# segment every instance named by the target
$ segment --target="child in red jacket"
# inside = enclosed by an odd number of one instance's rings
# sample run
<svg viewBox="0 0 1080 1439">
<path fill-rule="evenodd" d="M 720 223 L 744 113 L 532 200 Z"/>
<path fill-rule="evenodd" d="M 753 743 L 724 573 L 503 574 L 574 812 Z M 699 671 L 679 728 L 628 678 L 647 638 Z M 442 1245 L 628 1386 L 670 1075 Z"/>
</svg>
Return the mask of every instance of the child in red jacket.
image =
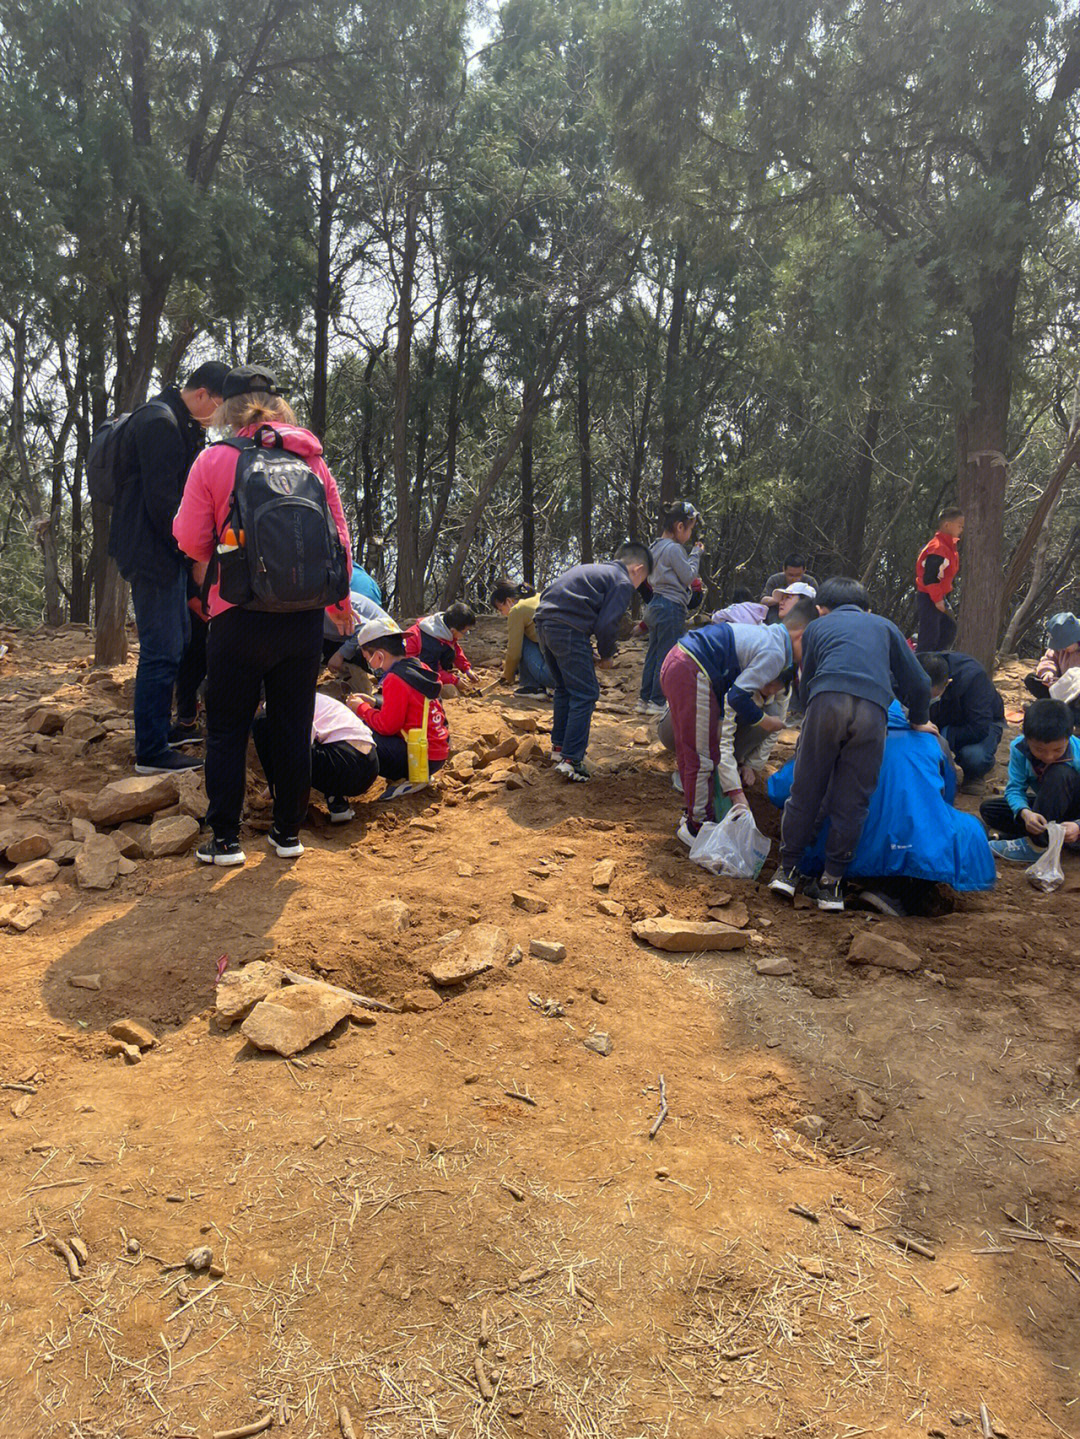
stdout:
<svg viewBox="0 0 1080 1439">
<path fill-rule="evenodd" d="M 428 706 L 427 732 L 429 772 L 437 771 L 449 754 L 449 735 L 445 713 L 438 699 L 442 688 L 438 676 L 418 659 L 406 655 L 406 636 L 391 619 L 368 621 L 357 633 L 356 642 L 374 676 L 381 681 L 381 701 L 377 706 L 355 693 L 345 702 L 372 730 L 379 761 L 379 772 L 388 785 L 380 799 L 388 800 L 423 789 L 423 784 L 409 783 L 406 731 L 422 727 L 425 702 Z"/>
<path fill-rule="evenodd" d="M 916 604 L 918 628 L 916 652 L 949 650 L 955 636 L 957 624 L 946 603 L 946 598 L 951 591 L 961 564 L 957 544 L 964 531 L 965 519 L 963 512 L 957 508 L 949 508 L 942 512 L 936 534 L 920 551 L 916 564 Z"/>
<path fill-rule="evenodd" d="M 476 614 L 470 606 L 458 600 L 444 611 L 422 618 L 404 631 L 406 655 L 417 658 L 437 674 L 441 684 L 471 688 L 474 681 L 471 666 L 461 647 L 461 641 L 476 622 Z"/>
</svg>

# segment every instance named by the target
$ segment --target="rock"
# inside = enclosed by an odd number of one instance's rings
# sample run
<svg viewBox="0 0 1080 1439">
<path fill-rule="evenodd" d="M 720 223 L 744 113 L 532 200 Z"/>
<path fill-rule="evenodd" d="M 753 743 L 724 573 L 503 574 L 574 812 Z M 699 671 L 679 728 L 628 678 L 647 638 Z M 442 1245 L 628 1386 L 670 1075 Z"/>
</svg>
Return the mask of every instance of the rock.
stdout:
<svg viewBox="0 0 1080 1439">
<path fill-rule="evenodd" d="M 855 1089 L 853 1097 L 856 1114 L 861 1119 L 876 1123 L 881 1121 L 884 1117 L 886 1112 L 885 1107 L 878 1103 L 866 1089 L 859 1087 Z"/>
<path fill-rule="evenodd" d="M 131 823 L 111 832 L 109 838 L 123 858 L 133 860 L 147 857 L 146 848 L 149 836 L 149 826 Z"/>
<path fill-rule="evenodd" d="M 147 858 L 155 858 L 185 854 L 190 851 L 198 839 L 200 828 L 198 820 L 188 815 L 178 815 L 173 817 L 154 820 L 149 827 L 149 832 L 146 842 Z"/>
<path fill-rule="evenodd" d="M 512 967 L 521 963 L 524 957 L 524 953 L 520 945 L 514 945 L 507 958 L 507 966 Z"/>
<path fill-rule="evenodd" d="M 127 1018 L 113 1021 L 108 1027 L 107 1032 L 109 1036 L 123 1043 L 134 1045 L 141 1050 L 146 1050 L 155 1047 L 157 1043 L 157 1038 L 150 1029 L 136 1021 Z"/>
<path fill-rule="evenodd" d="M 458 861 L 455 866 L 458 877 L 471 877 L 475 875 L 475 866 L 463 861 Z"/>
<path fill-rule="evenodd" d="M 49 736 L 60 733 L 64 728 L 66 716 L 63 712 L 53 707 L 43 706 L 35 710 L 29 717 L 26 723 L 26 728 L 29 732 Z"/>
<path fill-rule="evenodd" d="M 382 934 L 391 933 L 402 933 L 409 928 L 411 913 L 407 905 L 399 899 L 389 899 L 376 904 L 370 912 L 370 925 Z"/>
<path fill-rule="evenodd" d="M 647 746 L 650 742 L 650 734 L 648 728 L 644 727 L 635 730 L 632 735 L 632 743 L 636 746 Z"/>
<path fill-rule="evenodd" d="M 532 956 L 550 963 L 559 963 L 565 960 L 567 952 L 565 945 L 557 942 L 533 939 L 530 942 L 529 951 Z"/>
<path fill-rule="evenodd" d="M 38 906 L 26 906 L 7 921 L 10 927 L 19 932 L 26 932 L 40 921 L 44 916 L 44 910 Z"/>
<path fill-rule="evenodd" d="M 118 861 L 118 876 L 122 876 L 126 877 L 138 871 L 138 864 L 133 860 L 125 857 L 121 855 Z"/>
<path fill-rule="evenodd" d="M 827 1126 L 824 1118 L 816 1114 L 805 1114 L 796 1119 L 791 1126 L 794 1131 L 803 1137 L 813 1142 L 820 1140 L 823 1136 Z"/>
<path fill-rule="evenodd" d="M 77 882 L 80 888 L 104 890 L 110 888 L 117 878 L 120 854 L 109 836 L 98 834 L 83 843 L 74 863 Z"/>
<path fill-rule="evenodd" d="M 171 775 L 132 776 L 114 781 L 105 786 L 91 802 L 88 818 L 96 825 L 114 826 L 130 820 L 146 817 L 177 803 L 179 798 L 179 791 L 175 779 Z"/>
<path fill-rule="evenodd" d="M 826 1278 L 826 1269 L 822 1260 L 815 1255 L 798 1259 L 799 1268 L 810 1277 L 821 1279 Z"/>
<path fill-rule="evenodd" d="M 447 763 L 445 768 L 448 773 L 460 779 L 467 779 L 472 776 L 478 764 L 478 757 L 476 753 L 470 750 L 465 750 L 454 754 Z"/>
<path fill-rule="evenodd" d="M 128 1064 L 135 1064 L 141 1062 L 142 1053 L 137 1045 L 117 1039 L 108 1039 L 105 1045 L 105 1054 L 109 1057 L 123 1057 Z"/>
<path fill-rule="evenodd" d="M 444 986 L 463 982 L 488 970 L 505 955 L 509 939 L 507 933 L 496 925 L 476 924 L 469 927 L 460 940 L 442 949 L 437 958 L 430 962 L 424 971 L 434 984 Z"/>
<path fill-rule="evenodd" d="M 617 901 L 609 899 L 599 900 L 597 907 L 598 911 L 603 914 L 612 917 L 622 917 L 625 913 L 625 905 Z"/>
<path fill-rule="evenodd" d="M 72 987 L 92 991 L 101 991 L 101 979 L 99 974 L 93 973 L 70 975 L 67 983 Z"/>
<path fill-rule="evenodd" d="M 600 860 L 595 866 L 592 875 L 592 886 L 597 889 L 605 889 L 609 887 L 615 877 L 615 862 L 609 859 Z"/>
<path fill-rule="evenodd" d="M 441 1008 L 442 1002 L 437 993 L 431 990 L 407 991 L 402 997 L 401 1008 L 402 1012 L 417 1013 L 431 1011 Z"/>
<path fill-rule="evenodd" d="M 519 742 L 514 736 L 510 735 L 491 747 L 484 750 L 479 757 L 479 765 L 488 766 L 497 760 L 506 758 L 515 754 Z"/>
<path fill-rule="evenodd" d="M 515 754 L 517 760 L 524 763 L 534 761 L 542 757 L 542 747 L 539 740 L 534 735 L 527 735 L 517 743 Z"/>
<path fill-rule="evenodd" d="M 225 972 L 217 986 L 215 997 L 216 1019 L 226 1028 L 246 1017 L 252 1008 L 284 985 L 285 978 L 282 966 L 266 961 L 255 961 L 238 970 Z"/>
<path fill-rule="evenodd" d="M 507 714 L 503 716 L 509 728 L 519 734 L 535 734 L 538 728 L 536 715 L 525 713 L 521 714 Z"/>
<path fill-rule="evenodd" d="M 60 792 L 60 799 L 67 813 L 71 816 L 84 820 L 88 820 L 90 806 L 93 800 L 93 796 L 86 792 L 73 789 L 66 789 Z"/>
<path fill-rule="evenodd" d="M 347 1018 L 352 1008 L 350 1000 L 325 986 L 314 984 L 302 984 L 283 989 L 273 996 L 256 1004 L 244 1022 L 241 1031 L 247 1040 L 260 1049 L 273 1051 L 287 1057 L 298 1053 L 334 1028 L 341 1020 Z"/>
<path fill-rule="evenodd" d="M 670 915 L 638 921 L 633 926 L 634 937 L 661 950 L 682 953 L 693 953 L 743 948 L 747 943 L 747 935 L 739 930 L 717 922 L 680 920 Z"/>
<path fill-rule="evenodd" d="M 605 1032 L 593 1032 L 584 1038 L 582 1042 L 585 1048 L 600 1055 L 605 1057 L 611 1054 L 613 1050 L 613 1042 L 609 1034 Z"/>
<path fill-rule="evenodd" d="M 528 913 L 536 914 L 545 912 L 548 908 L 548 902 L 540 897 L 524 891 L 513 891 L 512 896 L 512 902 L 514 906 Z"/>
<path fill-rule="evenodd" d="M 10 1106 L 13 1117 L 17 1118 L 21 1118 L 29 1108 L 33 1100 L 34 1096 L 29 1094 L 20 1095 Z"/>
<path fill-rule="evenodd" d="M 50 825 L 61 825 L 67 821 L 68 812 L 60 796 L 53 789 L 46 787 L 39 791 L 36 796 L 22 804 L 19 811 L 20 817 L 27 820 L 35 820 Z"/>
<path fill-rule="evenodd" d="M 714 905 L 708 910 L 709 918 L 735 928 L 745 928 L 749 922 L 749 914 L 744 903 L 738 901 L 722 907 Z"/>
<path fill-rule="evenodd" d="M 207 811 L 208 803 L 201 771 L 180 772 L 174 776 L 179 792 L 179 812 L 203 822 Z"/>
<path fill-rule="evenodd" d="M 863 930 L 852 940 L 847 957 L 849 963 L 856 964 L 864 963 L 880 967 L 908 972 L 916 971 L 922 965 L 922 959 L 905 944 L 872 930 Z"/>
<path fill-rule="evenodd" d="M 59 873 L 59 865 L 47 858 L 41 858 L 18 865 L 6 874 L 5 879 L 7 883 L 13 885 L 34 886 L 47 884 L 54 880 Z"/>
<path fill-rule="evenodd" d="M 53 841 L 42 832 L 34 831 L 23 835 L 8 844 L 5 851 L 5 857 L 12 864 L 21 864 L 48 856 L 53 847 Z"/>
<path fill-rule="evenodd" d="M 93 742 L 103 738 L 107 732 L 104 726 L 91 715 L 83 711 L 76 711 L 66 717 L 63 726 L 64 737 Z"/>
<path fill-rule="evenodd" d="M 208 1246 L 200 1246 L 191 1250 L 185 1258 L 184 1262 L 187 1268 L 197 1273 L 208 1271 L 213 1261 L 213 1250 Z"/>
<path fill-rule="evenodd" d="M 773 956 L 759 959 L 755 965 L 755 969 L 758 974 L 766 976 L 781 976 L 792 975 L 796 969 L 790 959 L 784 956 Z"/>
<path fill-rule="evenodd" d="M 60 866 L 73 864 L 82 847 L 81 843 L 75 840 L 62 840 L 51 848 L 47 857 Z"/>
</svg>

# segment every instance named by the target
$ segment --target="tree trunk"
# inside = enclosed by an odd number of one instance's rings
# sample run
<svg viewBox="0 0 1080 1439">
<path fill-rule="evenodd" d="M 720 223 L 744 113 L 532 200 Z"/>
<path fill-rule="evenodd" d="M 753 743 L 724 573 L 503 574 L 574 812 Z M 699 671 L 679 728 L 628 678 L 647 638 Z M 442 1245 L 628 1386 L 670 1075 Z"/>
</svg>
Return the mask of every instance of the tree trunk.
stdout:
<svg viewBox="0 0 1080 1439">
<path fill-rule="evenodd" d="M 670 507 L 678 496 L 679 441 L 680 414 L 676 395 L 680 357 L 681 341 L 688 285 L 687 257 L 685 248 L 681 242 L 676 245 L 672 291 L 672 307 L 668 334 L 662 404 L 662 440 L 660 502 L 661 512 Z"/>
<path fill-rule="evenodd" d="M 319 162 L 319 191 L 317 209 L 317 235 L 314 310 L 313 373 L 311 411 L 311 430 L 321 438 L 325 433 L 327 418 L 329 335 L 332 291 L 331 276 L 331 242 L 334 210 L 333 165 L 329 140 L 324 140 Z"/>
<path fill-rule="evenodd" d="M 630 539 L 641 540 L 643 536 L 640 508 L 641 483 L 643 478 L 648 430 L 652 402 L 653 378 L 651 369 L 646 378 L 640 422 L 635 438 L 628 486 L 629 496 L 628 532 Z"/>
<path fill-rule="evenodd" d="M 874 463 L 874 455 L 879 433 L 881 413 L 877 405 L 871 404 L 867 412 L 865 424 L 860 440 L 859 450 L 848 496 L 845 559 L 847 574 L 858 575 L 861 569 L 865 550 L 865 535 Z"/>
<path fill-rule="evenodd" d="M 592 521 L 593 501 L 592 486 L 589 390 L 588 314 L 583 308 L 577 323 L 576 377 L 577 381 L 577 424 L 580 466 L 580 521 L 581 559 L 584 564 L 594 560 Z"/>
<path fill-rule="evenodd" d="M 523 428 L 521 439 L 520 466 L 520 500 L 522 572 L 524 582 L 535 587 L 535 502 L 533 464 L 533 441 L 534 423 L 531 417 Z M 523 413 L 532 413 L 532 402 L 527 383 L 523 397 Z"/>
<path fill-rule="evenodd" d="M 393 466 L 395 483 L 397 556 L 396 593 L 398 609 L 409 616 L 420 611 L 424 602 L 422 580 L 415 540 L 417 528 L 412 509 L 412 492 L 409 459 L 408 428 L 412 342 L 414 319 L 412 311 L 416 264 L 419 245 L 418 218 L 419 204 L 411 186 L 406 197 L 396 343 L 393 430 Z"/>
<path fill-rule="evenodd" d="M 1002 593 L 1005 495 L 1007 480 L 1006 444 L 1011 387 L 1012 345 L 1019 274 L 1019 265 L 986 280 L 981 304 L 969 314 L 973 341 L 970 404 L 958 427 L 958 460 L 959 502 L 966 518 L 963 571 L 964 579 L 957 648 L 972 655 L 988 669 L 993 669 L 1000 624 Z"/>
</svg>

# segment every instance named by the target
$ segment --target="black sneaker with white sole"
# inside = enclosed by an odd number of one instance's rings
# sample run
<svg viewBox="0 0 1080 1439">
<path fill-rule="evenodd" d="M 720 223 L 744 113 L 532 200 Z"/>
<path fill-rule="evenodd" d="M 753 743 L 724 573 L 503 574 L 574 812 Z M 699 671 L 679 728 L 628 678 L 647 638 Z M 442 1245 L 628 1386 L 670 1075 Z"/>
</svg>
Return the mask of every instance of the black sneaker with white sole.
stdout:
<svg viewBox="0 0 1080 1439">
<path fill-rule="evenodd" d="M 785 869 L 782 864 L 777 869 L 769 886 L 770 891 L 775 894 L 793 899 L 804 876 L 796 866 Z"/>
<path fill-rule="evenodd" d="M 197 720 L 189 723 L 177 721 L 170 728 L 168 739 L 169 746 L 174 748 L 202 743 L 205 739 L 205 734 Z"/>
<path fill-rule="evenodd" d="M 246 856 L 238 841 L 227 841 L 211 838 L 200 845 L 195 852 L 196 859 L 201 863 L 226 867 L 242 866 L 246 860 Z"/>
<path fill-rule="evenodd" d="M 203 768 L 203 759 L 179 753 L 170 748 L 162 755 L 151 760 L 136 760 L 135 773 L 140 776 L 173 773 Z"/>
<path fill-rule="evenodd" d="M 340 798 L 327 799 L 327 809 L 331 824 L 340 824 L 348 822 L 355 818 L 355 812 L 346 799 Z"/>
<path fill-rule="evenodd" d="M 821 910 L 831 912 L 843 912 L 845 907 L 841 889 L 841 881 L 823 875 L 820 879 L 811 880 L 803 891 L 817 906 Z"/>
<path fill-rule="evenodd" d="M 304 847 L 298 836 L 284 836 L 280 834 L 276 827 L 272 827 L 267 836 L 267 842 L 280 858 L 296 858 L 304 854 Z"/>
</svg>

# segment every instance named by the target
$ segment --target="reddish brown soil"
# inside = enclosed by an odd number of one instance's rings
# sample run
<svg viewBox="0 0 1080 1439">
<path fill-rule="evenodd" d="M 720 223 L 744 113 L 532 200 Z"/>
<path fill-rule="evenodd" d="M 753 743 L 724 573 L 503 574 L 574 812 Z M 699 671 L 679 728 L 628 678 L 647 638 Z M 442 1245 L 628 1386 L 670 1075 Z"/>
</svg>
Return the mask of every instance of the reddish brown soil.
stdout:
<svg viewBox="0 0 1080 1439">
<path fill-rule="evenodd" d="M 19 1118 L 20 1090 L 5 1090 L 0 1115 L 0 1435 L 102 1439 L 217 1434 L 274 1415 L 270 1433 L 324 1439 L 338 1433 L 339 1402 L 366 1436 L 729 1436 L 979 1435 L 981 1401 L 999 1432 L 1026 1439 L 1080 1434 L 1077 1017 L 1078 872 L 1074 861 L 1063 892 L 1037 897 L 1016 873 L 939 919 L 896 922 L 779 906 L 757 885 L 716 880 L 689 865 L 673 836 L 678 806 L 663 753 L 632 741 L 641 727 L 629 712 L 641 651 L 627 645 L 595 730 L 596 780 L 570 787 L 542 766 L 532 785 L 470 797 L 447 786 L 386 812 L 372 802 L 343 830 L 314 823 L 301 861 L 282 864 L 250 832 L 243 871 L 202 870 L 189 858 L 148 862 L 106 894 L 81 893 L 62 870 L 59 902 L 25 935 L 1 930 L 0 1080 L 35 1090 Z M 474 919 L 501 925 L 527 951 L 531 936 L 565 942 L 567 961 L 500 967 L 426 1011 L 380 1015 L 374 1027 L 346 1025 L 292 1063 L 256 1053 L 212 1021 L 216 961 L 269 956 L 384 1000 L 431 994 L 421 970 L 435 938 Z M 78 757 L 62 739 L 25 744 L 21 716 L 39 696 L 122 715 L 132 669 L 95 675 L 82 631 L 16 636 L 0 674 L 0 824 L 45 786 L 91 790 L 127 769 L 130 737 L 122 727 Z M 659 912 L 700 919 L 720 889 L 745 902 L 753 936 L 746 950 L 706 958 L 666 956 L 633 941 L 631 920 Z M 848 938 L 870 924 L 904 940 L 927 959 L 915 976 L 848 966 Z M 161 1039 L 137 1067 L 105 1057 L 105 1026 L 123 1015 L 147 1022 Z M 505 692 L 449 705 L 456 748 L 516 702 Z M 77 1283 L 39 1235 L 81 1236 L 90 1258 Z M 370 913 L 385 898 L 403 899 L 412 917 L 403 934 L 378 933 Z M 226 1270 L 218 1279 L 167 1268 L 205 1242 Z M 753 959 L 789 955 L 794 977 L 760 978 Z M 879 1124 L 855 1117 L 857 1086 L 885 1108 Z M 543 896 L 548 911 L 532 916 L 511 904 L 515 888 Z M 827 1121 L 816 1146 L 792 1127 L 808 1111 Z M 599 858 L 617 864 L 606 896 L 591 885 Z M 592 1028 L 612 1035 L 609 1058 L 582 1047 Z M 899 1252 L 899 1233 L 919 1239 L 937 1258 Z M 662 1074 L 671 1112 L 652 1142 Z M 70 987 L 70 975 L 100 972 L 100 993 Z M 561 1001 L 564 1017 L 546 1018 L 528 995 Z M 859 1232 L 837 1220 L 837 1200 L 861 1219 Z M 624 917 L 598 911 L 605 896 L 625 905 Z M 477 1355 L 495 1397 L 478 1393 Z"/>
</svg>

